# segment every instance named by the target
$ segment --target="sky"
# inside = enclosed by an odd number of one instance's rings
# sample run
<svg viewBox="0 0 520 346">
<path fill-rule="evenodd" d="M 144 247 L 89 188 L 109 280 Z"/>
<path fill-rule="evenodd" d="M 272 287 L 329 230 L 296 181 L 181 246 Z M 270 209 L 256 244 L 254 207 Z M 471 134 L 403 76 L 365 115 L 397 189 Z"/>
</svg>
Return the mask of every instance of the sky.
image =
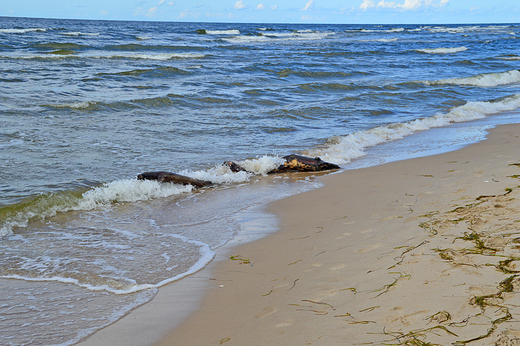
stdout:
<svg viewBox="0 0 520 346">
<path fill-rule="evenodd" d="M 120 20 L 193 22 L 279 23 L 317 23 L 352 24 L 453 24 L 476 23 L 520 23 L 520 0 L 44 0 L 0 0 L 0 16 L 19 17 L 52 18 Z"/>
</svg>

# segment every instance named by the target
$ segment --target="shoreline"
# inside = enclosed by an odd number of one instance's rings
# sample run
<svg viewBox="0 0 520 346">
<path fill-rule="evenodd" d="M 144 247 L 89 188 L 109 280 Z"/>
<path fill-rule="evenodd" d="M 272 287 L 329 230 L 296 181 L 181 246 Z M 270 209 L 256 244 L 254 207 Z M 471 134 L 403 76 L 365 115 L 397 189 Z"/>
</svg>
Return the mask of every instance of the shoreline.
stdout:
<svg viewBox="0 0 520 346">
<path fill-rule="evenodd" d="M 488 283 L 470 270 L 479 271 L 471 254 L 459 252 L 471 247 L 467 241 L 452 250 L 450 244 L 465 232 L 453 234 L 450 227 L 434 236 L 427 228 L 444 217 L 449 220 L 453 208 L 472 204 L 480 196 L 497 196 L 507 188 L 516 187 L 519 180 L 507 177 L 519 174 L 520 168 L 509 165 L 520 161 L 514 150 L 519 144 L 520 125 L 503 125 L 491 130 L 488 139 L 451 152 L 346 171 L 317 178 L 325 185 L 320 188 L 270 203 L 267 211 L 280 217 L 279 231 L 244 245 L 239 238 L 217 251 L 217 257 L 203 270 L 185 279 L 160 288 L 159 293 L 153 300 L 77 345 L 111 345 L 234 344 L 332 344 L 340 342 L 377 344 L 410 338 L 419 338 L 444 344 L 481 336 L 492 309 L 484 309 L 482 321 L 477 318 L 483 307 L 471 304 L 473 297 L 491 300 L 505 299 L 502 295 L 514 295 L 514 290 L 497 296 L 497 281 L 504 275 L 493 273 Z M 473 281 L 472 285 L 457 279 L 451 296 L 444 293 L 450 279 L 460 276 L 460 270 Z M 453 337 L 450 324 L 466 320 L 469 327 L 463 336 L 458 325 Z M 517 333 L 511 328 L 501 331 L 500 338 L 516 339 Z M 493 241 L 511 246 L 512 242 L 501 235 Z M 486 341 L 500 334 L 496 327 Z M 445 249 L 443 259 L 433 248 Z M 500 328 L 504 328 L 510 319 L 500 322 Z M 171 308 L 186 310 L 171 314 Z M 199 307 L 193 314 L 189 311 L 194 305 Z"/>
<path fill-rule="evenodd" d="M 518 235 L 515 236 L 516 211 L 520 210 L 518 180 L 520 156 L 515 153 L 519 145 L 520 125 L 507 125 L 492 129 L 486 140 L 453 152 L 392 163 L 321 177 L 324 187 L 269 204 L 269 210 L 281 218 L 281 230 L 271 235 L 233 250 L 242 261 L 220 261 L 215 267 L 209 290 L 198 310 L 156 345 L 189 344 L 195 345 L 336 344 L 340 342 L 352 344 L 379 344 L 386 342 L 401 344 L 414 339 L 443 344 L 471 341 L 475 344 L 516 344 L 520 342 L 520 329 L 513 317 L 518 308 L 513 304 L 520 286 L 514 263 Z"/>
</svg>

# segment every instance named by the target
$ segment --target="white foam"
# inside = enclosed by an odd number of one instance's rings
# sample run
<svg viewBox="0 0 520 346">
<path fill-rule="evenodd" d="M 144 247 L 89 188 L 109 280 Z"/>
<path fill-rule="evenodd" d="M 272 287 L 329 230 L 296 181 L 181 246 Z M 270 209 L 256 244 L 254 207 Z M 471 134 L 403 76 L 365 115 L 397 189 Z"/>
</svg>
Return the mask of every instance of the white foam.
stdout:
<svg viewBox="0 0 520 346">
<path fill-rule="evenodd" d="M 451 54 L 466 51 L 467 49 L 466 47 L 462 46 L 462 47 L 449 48 L 445 48 L 425 49 L 415 49 L 415 51 L 431 54 Z"/>
<path fill-rule="evenodd" d="M 514 84 L 520 83 L 520 70 L 511 70 L 506 72 L 482 74 L 470 77 L 460 78 L 456 78 L 444 79 L 436 81 L 430 82 L 423 82 L 428 85 L 437 84 L 450 84 L 465 85 L 487 87 L 493 87 L 501 85 Z"/>
<path fill-rule="evenodd" d="M 126 58 L 130 59 L 134 59 L 157 60 L 164 61 L 174 59 L 204 58 L 205 56 L 204 54 L 182 53 L 163 53 L 155 54 L 133 53 L 118 53 L 116 54 L 100 55 L 86 56 L 82 56 L 82 57 L 98 59 Z"/>
<path fill-rule="evenodd" d="M 230 29 L 232 30 L 205 30 L 206 34 L 215 35 L 239 35 L 241 34 L 240 30 L 234 29 Z"/>
<path fill-rule="evenodd" d="M 520 60 L 520 56 L 510 56 L 506 57 L 497 57 L 497 59 L 505 60 L 509 60 L 513 61 Z"/>
<path fill-rule="evenodd" d="M 0 58 L 15 59 L 56 59 L 74 59 L 78 58 L 89 59 L 133 59 L 154 60 L 165 61 L 175 59 L 191 59 L 204 58 L 205 54 L 181 53 L 162 53 L 156 54 L 134 53 L 118 53 L 112 54 L 108 53 L 108 54 L 99 55 L 93 54 L 69 54 L 65 55 L 61 54 L 31 54 L 18 56 L 16 55 L 0 55 Z"/>
<path fill-rule="evenodd" d="M 0 29 L 0 33 L 6 33 L 23 34 L 31 32 L 43 32 L 47 31 L 47 29 L 41 28 L 29 28 L 25 29 Z"/>
<path fill-rule="evenodd" d="M 360 40 L 360 42 L 394 42 L 400 40 L 397 38 L 393 38 L 389 39 L 381 39 L 365 40 Z"/>
<path fill-rule="evenodd" d="M 153 38 L 146 36 L 145 36 L 136 36 L 136 39 L 141 40 L 149 40 Z"/>
<path fill-rule="evenodd" d="M 273 39 L 265 36 L 235 36 L 237 37 L 233 37 L 224 39 L 226 41 L 232 43 L 251 43 L 264 42 L 272 40 Z"/>
<path fill-rule="evenodd" d="M 0 236 L 4 236 L 12 233 L 12 229 L 16 227 L 27 227 L 29 220 L 36 218 L 45 219 L 56 215 L 57 213 L 69 211 L 84 211 L 108 208 L 115 203 L 126 202 L 133 202 L 175 196 L 191 192 L 193 188 L 191 185 L 163 184 L 156 181 L 127 179 L 106 183 L 99 187 L 96 187 L 85 192 L 79 197 L 69 193 L 61 193 L 38 196 L 13 216 L 9 217 L 0 227 Z"/>
<path fill-rule="evenodd" d="M 63 35 L 74 36 L 98 36 L 101 34 L 99 33 L 92 33 L 74 32 L 64 32 Z"/>
<path fill-rule="evenodd" d="M 91 101 L 84 101 L 80 102 L 77 102 L 65 104 L 54 104 L 50 105 L 51 107 L 60 108 L 64 108 L 83 109 L 88 108 L 89 106 L 97 104 L 97 102 Z"/>
<path fill-rule="evenodd" d="M 401 139 L 416 132 L 438 127 L 443 127 L 455 122 L 465 122 L 484 118 L 488 115 L 517 110 L 520 108 L 520 93 L 497 102 L 469 102 L 462 106 L 456 107 L 446 114 L 441 114 L 404 123 L 396 123 L 365 130 L 350 134 L 344 137 L 331 137 L 327 148 L 314 150 L 310 152 L 310 156 L 318 156 L 327 161 L 341 164 L 350 162 L 354 159 L 364 156 L 366 149 L 387 142 Z"/>
<path fill-rule="evenodd" d="M 255 42 L 253 43 L 262 42 L 292 41 L 311 40 L 319 40 L 324 39 L 334 34 L 334 32 L 321 32 L 306 30 L 291 32 L 265 32 L 259 36 L 250 36 L 246 35 L 231 37 L 224 40 L 235 43 L 237 42 L 244 43 Z"/>
<path fill-rule="evenodd" d="M 12 275 L 0 275 L 0 278 L 39 282 L 59 282 L 69 284 L 73 284 L 92 291 L 106 291 L 115 294 L 126 294 L 133 293 L 145 290 L 154 289 L 158 288 L 166 284 L 179 280 L 200 270 L 206 266 L 215 256 L 215 252 L 211 250 L 208 244 L 178 235 L 172 234 L 170 236 L 195 245 L 199 246 L 199 251 L 200 257 L 195 264 L 190 267 L 187 271 L 170 278 L 166 279 L 154 284 L 138 284 L 130 285 L 123 289 L 116 289 L 106 284 L 98 285 L 94 285 L 81 282 L 77 279 L 57 276 L 47 277 L 27 277 L 16 274 Z"/>
<path fill-rule="evenodd" d="M 222 165 L 218 165 L 210 169 L 202 171 L 183 171 L 179 173 L 188 176 L 192 178 L 209 181 L 217 184 L 234 183 L 239 183 L 248 181 L 254 175 L 264 175 L 268 172 L 276 168 L 284 162 L 284 159 L 277 156 L 269 156 L 265 155 L 260 157 L 235 162 L 248 171 L 244 172 L 245 171 L 235 173 L 230 170 L 229 167 Z"/>
<path fill-rule="evenodd" d="M 256 159 L 245 160 L 238 163 L 248 171 L 264 175 L 268 172 L 276 168 L 280 165 L 286 161 L 284 159 L 277 156 L 263 156 Z"/>
<path fill-rule="evenodd" d="M 334 32 L 329 32 L 307 31 L 296 31 L 298 32 L 285 33 L 269 32 L 263 34 L 264 36 L 282 38 L 292 40 L 316 40 L 323 39 L 334 34 Z"/>
<path fill-rule="evenodd" d="M 508 32 L 511 26 L 492 25 L 486 26 L 481 26 L 475 25 L 473 26 L 447 27 L 429 27 L 423 28 L 429 31 L 435 33 L 450 33 L 454 34 L 467 33 L 479 31 L 479 32 L 486 31 L 491 33 L 495 32 L 500 34 Z"/>
</svg>

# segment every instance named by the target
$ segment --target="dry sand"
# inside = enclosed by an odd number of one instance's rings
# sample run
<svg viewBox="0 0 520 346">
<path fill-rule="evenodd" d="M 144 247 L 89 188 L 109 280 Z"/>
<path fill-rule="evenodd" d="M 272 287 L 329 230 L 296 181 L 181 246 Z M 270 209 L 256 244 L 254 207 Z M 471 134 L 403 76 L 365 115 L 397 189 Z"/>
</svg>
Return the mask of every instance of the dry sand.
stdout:
<svg viewBox="0 0 520 346">
<path fill-rule="evenodd" d="M 506 125 L 492 130 L 487 140 L 454 152 L 398 162 L 321 177 L 324 187 L 272 203 L 268 210 L 280 217 L 280 231 L 262 239 L 235 247 L 201 274 L 193 276 L 204 282 L 206 292 L 199 309 L 163 338 L 157 345 L 430 345 L 520 345 L 520 275 L 516 272 L 520 258 L 520 125 Z M 159 336 L 175 323 L 164 318 L 160 324 L 147 326 Z M 166 308 L 155 300 L 154 312 L 163 313 Z M 89 340 L 93 344 L 103 344 L 98 334 Z M 145 322 L 132 312 L 137 324 Z M 126 335 L 137 334 L 128 328 Z M 118 333 L 107 327 L 106 333 Z"/>
</svg>

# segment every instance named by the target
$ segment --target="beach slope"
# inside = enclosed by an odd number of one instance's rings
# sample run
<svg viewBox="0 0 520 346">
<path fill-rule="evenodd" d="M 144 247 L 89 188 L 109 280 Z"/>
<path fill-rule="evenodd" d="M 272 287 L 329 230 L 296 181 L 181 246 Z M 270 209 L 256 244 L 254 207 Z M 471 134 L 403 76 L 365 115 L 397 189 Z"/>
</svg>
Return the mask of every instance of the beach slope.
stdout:
<svg viewBox="0 0 520 346">
<path fill-rule="evenodd" d="M 520 125 L 506 125 L 492 130 L 487 140 L 451 153 L 397 162 L 321 177 L 324 187 L 272 203 L 268 210 L 280 217 L 280 231 L 262 239 L 233 248 L 229 256 L 216 264 L 207 280 L 210 288 L 199 309 L 164 338 L 158 345 L 376 345 L 380 344 L 401 345 L 439 344 L 504 345 L 520 345 L 520 328 L 517 317 L 520 312 L 520 267 L 516 267 L 520 259 Z"/>
</svg>

